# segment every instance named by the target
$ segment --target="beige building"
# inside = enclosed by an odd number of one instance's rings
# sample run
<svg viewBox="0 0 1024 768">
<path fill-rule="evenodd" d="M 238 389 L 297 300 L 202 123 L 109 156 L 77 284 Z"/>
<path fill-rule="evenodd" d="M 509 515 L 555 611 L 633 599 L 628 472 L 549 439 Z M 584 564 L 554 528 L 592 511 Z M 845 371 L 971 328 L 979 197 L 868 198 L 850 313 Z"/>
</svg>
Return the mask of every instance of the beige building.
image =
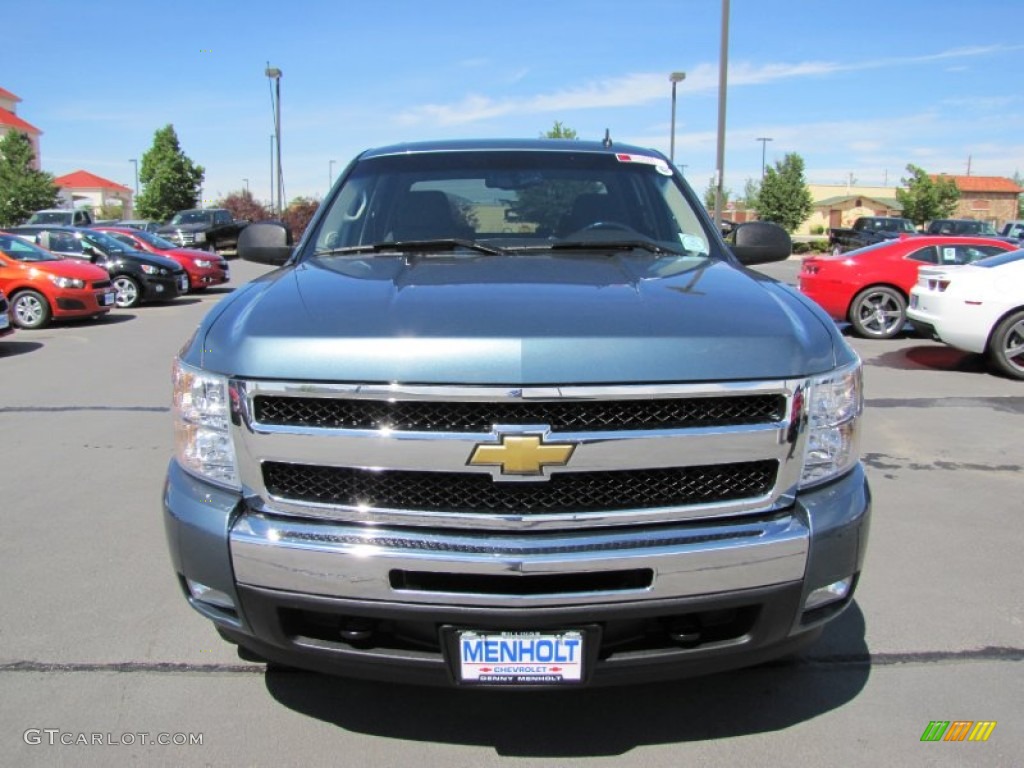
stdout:
<svg viewBox="0 0 1024 768">
<path fill-rule="evenodd" d="M 88 207 L 92 209 L 96 218 L 103 207 L 110 205 L 121 207 L 121 213 L 117 218 L 133 218 L 133 191 L 127 187 L 83 170 L 78 171 L 56 178 L 55 182 L 60 188 L 62 197 L 71 202 L 71 207 L 78 208 Z"/>
<path fill-rule="evenodd" d="M 830 228 L 849 228 L 860 216 L 902 216 L 902 207 L 896 198 L 896 188 L 884 186 L 832 185 L 812 184 L 808 185 L 813 202 L 813 213 L 794 234 L 806 235 L 827 233 Z"/>
</svg>

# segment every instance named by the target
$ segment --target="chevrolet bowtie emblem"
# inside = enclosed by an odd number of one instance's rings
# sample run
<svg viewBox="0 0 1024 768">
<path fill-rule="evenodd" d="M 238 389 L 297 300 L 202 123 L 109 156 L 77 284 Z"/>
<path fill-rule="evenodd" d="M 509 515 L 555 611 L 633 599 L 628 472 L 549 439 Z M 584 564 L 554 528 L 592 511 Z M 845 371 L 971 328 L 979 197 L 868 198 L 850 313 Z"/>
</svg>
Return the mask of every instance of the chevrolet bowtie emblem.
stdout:
<svg viewBox="0 0 1024 768">
<path fill-rule="evenodd" d="M 479 444 L 475 448 L 468 464 L 475 466 L 498 466 L 502 475 L 543 475 L 543 466 L 566 466 L 575 448 L 573 444 L 544 444 L 541 435 L 501 435 L 501 444 Z"/>
</svg>

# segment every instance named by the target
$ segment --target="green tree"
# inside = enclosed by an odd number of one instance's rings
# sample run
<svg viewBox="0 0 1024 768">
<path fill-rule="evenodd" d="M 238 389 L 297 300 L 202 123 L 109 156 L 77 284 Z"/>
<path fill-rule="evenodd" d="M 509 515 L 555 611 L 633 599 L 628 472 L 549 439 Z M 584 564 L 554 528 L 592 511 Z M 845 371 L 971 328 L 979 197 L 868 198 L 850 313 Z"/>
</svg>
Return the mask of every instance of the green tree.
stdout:
<svg viewBox="0 0 1024 768">
<path fill-rule="evenodd" d="M 758 200 L 760 192 L 760 182 L 750 178 L 745 181 L 743 199 L 747 208 L 756 210 L 758 207 Z"/>
<path fill-rule="evenodd" d="M 541 134 L 540 138 L 565 139 L 574 140 L 579 139 L 576 130 L 567 127 L 559 121 L 555 121 L 552 128 L 545 133 Z"/>
<path fill-rule="evenodd" d="M 35 210 L 56 207 L 59 191 L 52 175 L 35 169 L 32 164 L 35 158 L 31 142 L 28 136 L 18 131 L 10 131 L 0 139 L 0 226 L 14 226 L 20 224 Z"/>
<path fill-rule="evenodd" d="M 960 195 L 958 188 L 952 178 L 941 176 L 934 179 L 922 169 L 912 164 L 905 166 L 910 177 L 901 179 L 902 189 L 896 189 L 896 196 L 903 208 L 903 215 L 920 227 L 930 220 L 950 217 L 956 210 Z"/>
<path fill-rule="evenodd" d="M 144 187 L 136 202 L 136 210 L 141 218 L 165 221 L 178 211 L 196 207 L 205 173 L 204 167 L 195 164 L 183 152 L 173 126 L 169 124 L 155 133 L 152 146 L 142 157 L 139 179 Z"/>
<path fill-rule="evenodd" d="M 711 177 L 703 194 L 703 199 L 705 206 L 709 211 L 713 211 L 715 207 L 716 189 L 715 178 Z M 724 210 L 732 194 L 732 190 L 723 186 L 722 193 L 722 209 Z"/>
<path fill-rule="evenodd" d="M 767 167 L 758 196 L 758 219 L 777 223 L 788 232 L 793 232 L 809 217 L 813 209 L 813 200 L 804 178 L 804 161 L 798 153 L 787 153 L 782 160 L 776 161 L 774 167 Z"/>
</svg>

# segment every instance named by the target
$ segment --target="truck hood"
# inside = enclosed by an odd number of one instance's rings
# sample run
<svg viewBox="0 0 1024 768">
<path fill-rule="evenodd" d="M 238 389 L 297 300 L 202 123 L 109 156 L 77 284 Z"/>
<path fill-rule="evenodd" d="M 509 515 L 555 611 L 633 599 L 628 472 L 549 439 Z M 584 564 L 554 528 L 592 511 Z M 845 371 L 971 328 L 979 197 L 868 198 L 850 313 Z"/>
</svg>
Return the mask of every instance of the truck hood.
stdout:
<svg viewBox="0 0 1024 768">
<path fill-rule="evenodd" d="M 322 381 L 533 385 L 710 381 L 786 378 L 833 369 L 840 339 L 833 323 L 792 290 L 769 279 L 720 261 L 645 256 L 568 255 L 333 258 L 314 259 L 276 271 L 236 292 L 208 317 L 184 359 L 212 371 L 249 378 Z"/>
</svg>

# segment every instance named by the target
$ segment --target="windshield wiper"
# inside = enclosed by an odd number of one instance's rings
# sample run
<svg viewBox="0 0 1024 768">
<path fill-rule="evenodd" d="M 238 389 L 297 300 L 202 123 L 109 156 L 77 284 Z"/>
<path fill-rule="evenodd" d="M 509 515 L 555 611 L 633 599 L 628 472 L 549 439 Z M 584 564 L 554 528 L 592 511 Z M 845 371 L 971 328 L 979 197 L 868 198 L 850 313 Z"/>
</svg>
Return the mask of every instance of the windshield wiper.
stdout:
<svg viewBox="0 0 1024 768">
<path fill-rule="evenodd" d="M 475 241 L 459 238 L 444 238 L 442 239 L 395 241 L 388 241 L 370 244 L 336 248 L 314 252 L 315 256 L 394 252 L 416 252 L 421 253 L 435 251 L 451 252 L 460 249 L 465 249 L 491 255 L 502 255 L 508 253 L 505 249 L 484 245 Z"/>
<path fill-rule="evenodd" d="M 644 250 L 652 253 L 659 254 L 686 255 L 686 251 L 680 251 L 664 247 L 652 241 L 640 239 L 634 240 L 623 240 L 591 241 L 585 240 L 556 242 L 549 245 L 549 250 L 609 250 L 613 251 Z"/>
</svg>

